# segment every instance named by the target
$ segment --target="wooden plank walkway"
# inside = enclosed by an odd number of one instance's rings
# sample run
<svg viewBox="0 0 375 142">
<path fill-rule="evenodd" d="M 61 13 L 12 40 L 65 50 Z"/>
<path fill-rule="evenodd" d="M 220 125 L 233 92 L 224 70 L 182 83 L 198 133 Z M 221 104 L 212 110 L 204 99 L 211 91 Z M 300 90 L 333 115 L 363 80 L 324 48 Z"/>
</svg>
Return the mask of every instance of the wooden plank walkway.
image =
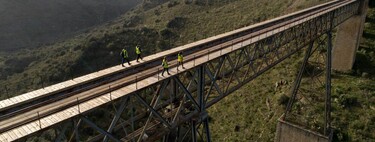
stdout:
<svg viewBox="0 0 375 142">
<path fill-rule="evenodd" d="M 84 113 L 97 107 L 107 103 L 111 101 L 110 97 L 114 100 L 118 99 L 124 96 L 129 95 L 137 91 L 135 82 L 127 86 L 112 92 L 111 91 L 111 96 L 109 93 L 95 98 L 85 102 L 80 103 L 79 106 L 80 110 L 78 112 L 78 106 L 73 106 L 69 108 L 59 112 L 40 119 L 40 124 L 42 128 L 41 129 L 39 125 L 39 121 L 35 121 L 19 127 L 13 129 L 4 133 L 0 134 L 0 138 L 4 138 L 10 141 L 18 139 L 47 127 L 51 126 L 64 121 L 77 115 L 80 113 Z M 142 89 L 166 79 L 174 75 L 182 73 L 195 67 L 217 58 L 221 57 L 221 55 L 227 54 L 233 51 L 241 48 L 247 44 L 241 44 L 239 43 L 232 47 L 229 47 L 223 50 L 210 53 L 210 58 L 209 59 L 205 56 L 198 58 L 194 61 L 189 61 L 184 64 L 185 69 L 180 69 L 177 74 L 177 68 L 175 67 L 170 69 L 171 76 L 164 76 L 166 77 L 159 76 L 159 81 L 156 75 L 147 78 L 139 81 L 137 85 L 138 90 Z M 246 42 L 249 44 L 266 37 L 265 35 L 261 35 L 262 38 L 252 39 L 252 42 Z M 44 110 L 47 111 L 54 108 L 49 107 Z M 5 122 L 0 122 L 6 125 Z M 27 128 L 27 133 L 24 129 Z M 26 115 L 21 117 L 27 117 Z"/>
<path fill-rule="evenodd" d="M 176 54 L 180 51 L 186 50 L 192 47 L 197 46 L 222 38 L 244 31 L 266 24 L 271 23 L 284 18 L 299 14 L 306 11 L 332 3 L 337 1 L 333 1 L 328 3 L 327 3 L 316 6 L 300 11 L 283 16 L 273 19 L 269 20 L 249 26 L 215 36 L 204 39 L 188 44 L 174 48 L 170 50 L 165 51 L 158 53 L 145 57 L 143 61 L 138 63 L 133 60 L 130 62 L 134 65 L 129 66 L 125 63 L 126 68 L 124 68 L 119 65 L 115 66 L 96 72 L 69 80 L 47 87 L 36 90 L 14 97 L 0 101 L 0 111 L 13 106 L 18 103 L 25 102 L 30 102 L 39 98 L 50 94 L 55 91 L 68 89 L 75 86 L 83 84 L 94 79 L 122 71 L 128 68 L 138 64 L 146 63 L 153 60 L 158 59 L 171 54 Z"/>
<path fill-rule="evenodd" d="M 134 67 L 135 65 L 150 62 L 156 59 L 159 59 L 167 55 L 176 54 L 180 51 L 187 50 L 193 47 L 201 45 L 212 41 L 230 36 L 234 34 L 242 32 L 263 25 L 274 22 L 281 19 L 302 13 L 309 10 L 326 5 L 336 2 L 338 0 L 334 1 L 315 6 L 307 9 L 276 18 L 272 19 L 259 23 L 232 31 L 215 36 L 204 39 L 188 44 L 181 46 L 165 51 L 158 53 L 145 57 L 143 61 L 139 62 L 135 62 L 135 60 L 131 61 L 132 66 L 125 65 L 126 67 L 124 68 L 119 65 L 115 66 L 92 73 L 79 77 L 72 79 L 74 80 L 69 80 L 47 87 L 30 92 L 14 97 L 0 101 L 0 111 L 13 106 L 17 105 L 18 103 L 29 102 L 48 95 L 53 93 L 56 91 L 66 90 L 73 87 L 84 84 L 97 78 L 103 77 L 109 75 L 128 69 L 130 67 Z"/>
<path fill-rule="evenodd" d="M 131 61 L 132 65 L 130 66 L 125 63 L 125 68 L 119 65 L 115 66 L 92 73 L 66 81 L 50 86 L 36 90 L 7 99 L 0 101 L 0 111 L 14 106 L 20 103 L 30 102 L 40 98 L 56 92 L 57 91 L 61 91 L 69 89 L 76 86 L 84 84 L 95 79 L 103 77 L 120 72 L 121 71 L 126 71 L 130 67 L 134 67 L 140 64 L 148 63 L 154 60 L 160 59 L 164 57 L 172 54 L 176 54 L 181 51 L 206 43 L 225 36 L 227 36 L 231 33 L 227 33 L 206 39 L 201 40 L 196 42 L 181 46 L 165 51 L 151 55 L 146 57 L 140 62 L 136 62 L 135 60 Z"/>
</svg>

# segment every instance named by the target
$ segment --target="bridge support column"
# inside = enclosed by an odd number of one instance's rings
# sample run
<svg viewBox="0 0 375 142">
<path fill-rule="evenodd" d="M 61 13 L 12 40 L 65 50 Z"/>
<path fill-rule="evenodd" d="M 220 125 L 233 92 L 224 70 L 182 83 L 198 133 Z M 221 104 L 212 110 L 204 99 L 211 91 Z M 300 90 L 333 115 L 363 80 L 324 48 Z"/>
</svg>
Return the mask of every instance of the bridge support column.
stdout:
<svg viewBox="0 0 375 142">
<path fill-rule="evenodd" d="M 363 32 L 364 24 L 366 16 L 368 4 L 368 0 L 361 0 L 360 6 L 359 7 L 358 14 L 352 17 L 340 25 L 338 28 L 337 34 L 333 49 L 332 62 L 332 68 L 335 70 L 339 71 L 346 72 L 351 70 L 355 61 L 356 53 L 357 49 L 358 49 L 361 37 Z"/>
<path fill-rule="evenodd" d="M 75 139 L 75 141 L 79 141 L 79 134 L 78 127 L 79 127 L 81 123 L 81 119 L 77 120 L 79 121 L 73 120 L 73 127 L 74 129 L 71 136 L 69 140 L 69 142 L 74 141 L 74 137 Z"/>
<path fill-rule="evenodd" d="M 198 76 L 199 79 L 198 84 L 199 85 L 198 89 L 199 101 L 200 103 L 201 119 L 203 119 L 202 122 L 204 126 L 204 129 L 206 133 L 206 140 L 207 142 L 211 142 L 211 138 L 209 128 L 209 123 L 206 111 L 205 93 L 205 66 L 201 66 L 198 70 L 199 75 Z"/>
<path fill-rule="evenodd" d="M 128 103 L 129 99 L 128 97 L 124 98 L 123 99 L 120 106 L 116 111 L 117 111 L 116 114 L 112 120 L 112 121 L 107 131 L 108 133 L 112 133 L 113 130 L 116 125 L 121 117 L 121 115 L 123 112 L 125 108 L 127 103 Z M 103 140 L 103 142 L 107 142 L 108 140 L 108 136 L 105 136 Z"/>
<path fill-rule="evenodd" d="M 332 137 L 331 120 L 331 84 L 332 54 L 332 31 L 333 27 L 332 22 L 330 28 L 326 34 L 326 38 L 322 37 L 319 38 L 315 41 L 311 42 L 306 50 L 304 59 L 300 68 L 292 89 L 291 93 L 291 97 L 286 107 L 285 113 L 279 120 L 276 133 L 275 142 L 299 141 L 318 142 L 330 142 Z M 323 92 L 325 96 L 325 100 L 324 104 L 325 108 L 324 115 L 324 120 L 321 124 L 325 125 L 322 130 L 317 129 L 311 130 L 307 130 L 312 128 L 306 128 L 298 126 L 304 123 L 304 122 L 300 120 L 303 114 L 296 115 L 291 113 L 292 109 L 300 111 L 308 110 L 307 106 L 313 105 L 315 104 L 308 103 L 308 97 L 315 96 L 310 94 L 316 94 L 323 95 Z M 321 57 L 324 56 L 326 60 L 317 61 L 316 59 Z M 320 76 L 325 78 L 325 82 L 318 81 Z M 295 107 L 292 106 L 297 102 L 299 102 L 300 107 Z M 315 90 L 311 92 L 309 91 L 301 92 L 301 90 L 310 90 Z M 330 21 L 333 21 L 334 12 L 330 16 L 333 18 Z M 320 89 L 319 90 L 317 86 L 325 87 Z M 307 107 L 302 110 L 301 107 Z M 297 97 L 298 94 L 301 97 Z M 318 44 L 313 44 L 316 42 Z M 326 52 L 321 52 L 326 50 Z"/>
<path fill-rule="evenodd" d="M 326 69 L 326 81 L 325 85 L 326 89 L 325 108 L 325 119 L 324 134 L 327 135 L 330 133 L 331 129 L 331 78 L 332 60 L 332 32 L 328 32 L 327 34 L 328 38 L 327 52 Z"/>
<path fill-rule="evenodd" d="M 209 124 L 208 117 L 204 120 L 203 124 L 204 122 L 204 125 L 206 133 L 206 138 L 207 142 L 211 142 L 211 137 L 209 128 Z"/>
<path fill-rule="evenodd" d="M 191 135 L 192 139 L 192 142 L 197 142 L 196 126 L 194 121 L 191 121 L 191 129 L 192 137 Z"/>
<path fill-rule="evenodd" d="M 308 60 L 311 55 L 312 50 L 314 46 L 314 42 L 311 42 L 305 54 L 305 56 L 302 64 L 299 70 L 299 72 L 298 74 L 292 90 L 291 98 L 290 98 L 286 108 L 284 116 L 283 115 L 282 119 L 286 119 L 285 118 L 291 110 L 294 102 L 296 99 L 297 93 L 299 89 L 301 82 L 303 74 L 303 70 L 304 71 L 306 66 L 308 62 Z"/>
</svg>

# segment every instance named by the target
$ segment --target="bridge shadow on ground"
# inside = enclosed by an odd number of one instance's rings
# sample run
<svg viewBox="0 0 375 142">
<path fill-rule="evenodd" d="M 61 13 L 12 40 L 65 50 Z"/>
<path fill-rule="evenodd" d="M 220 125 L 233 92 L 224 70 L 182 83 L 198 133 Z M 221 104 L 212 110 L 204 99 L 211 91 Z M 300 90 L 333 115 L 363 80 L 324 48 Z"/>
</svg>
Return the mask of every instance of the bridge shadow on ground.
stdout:
<svg viewBox="0 0 375 142">
<path fill-rule="evenodd" d="M 356 75 L 361 75 L 364 77 L 375 77 L 375 12 L 374 8 L 375 6 L 374 1 L 371 7 L 372 7 L 369 11 L 368 16 L 366 19 L 366 25 L 364 30 L 363 37 L 361 44 L 357 52 L 356 56 L 356 60 L 353 67 L 353 74 Z"/>
<path fill-rule="evenodd" d="M 375 49 L 374 47 L 370 48 L 363 47 L 361 46 L 358 51 L 356 56 L 356 60 L 354 64 L 353 71 L 354 75 L 361 75 L 364 77 L 368 76 L 374 77 L 375 75 L 375 65 L 374 63 L 375 59 L 374 55 Z M 374 39 L 375 41 L 375 38 Z"/>
<path fill-rule="evenodd" d="M 375 18 L 366 17 L 366 22 L 371 23 L 375 23 Z"/>
<path fill-rule="evenodd" d="M 371 40 L 375 39 L 375 33 L 366 31 L 366 32 L 363 33 L 363 37 L 369 40 Z M 375 19 L 373 21 L 375 24 Z"/>
<path fill-rule="evenodd" d="M 369 3 L 369 7 L 371 8 L 375 8 L 375 1 L 374 0 L 370 0 Z"/>
</svg>

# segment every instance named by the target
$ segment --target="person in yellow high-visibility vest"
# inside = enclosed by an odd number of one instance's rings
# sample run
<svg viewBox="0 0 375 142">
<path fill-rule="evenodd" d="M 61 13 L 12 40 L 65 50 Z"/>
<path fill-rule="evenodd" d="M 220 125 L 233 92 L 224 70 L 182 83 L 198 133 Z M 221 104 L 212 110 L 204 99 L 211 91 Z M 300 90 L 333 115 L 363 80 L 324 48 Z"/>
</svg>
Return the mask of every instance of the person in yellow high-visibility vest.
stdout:
<svg viewBox="0 0 375 142">
<path fill-rule="evenodd" d="M 136 61 L 139 62 L 138 60 L 140 59 L 143 60 L 141 56 L 141 50 L 139 46 L 140 45 L 137 45 L 135 50 L 137 57 Z"/>
<path fill-rule="evenodd" d="M 128 58 L 128 53 L 126 49 L 122 49 L 121 53 L 120 54 L 122 58 L 122 65 L 124 68 L 124 63 L 126 60 L 128 64 L 131 65 Z"/>
<path fill-rule="evenodd" d="M 164 76 L 164 72 L 167 71 L 168 75 L 170 75 L 169 70 L 168 62 L 165 56 L 162 62 L 163 69 L 162 76 Z"/>
<path fill-rule="evenodd" d="M 178 62 L 177 69 L 178 71 L 178 68 L 181 64 L 183 69 L 184 69 L 183 62 L 183 57 L 182 52 L 179 52 L 178 55 Z"/>
</svg>

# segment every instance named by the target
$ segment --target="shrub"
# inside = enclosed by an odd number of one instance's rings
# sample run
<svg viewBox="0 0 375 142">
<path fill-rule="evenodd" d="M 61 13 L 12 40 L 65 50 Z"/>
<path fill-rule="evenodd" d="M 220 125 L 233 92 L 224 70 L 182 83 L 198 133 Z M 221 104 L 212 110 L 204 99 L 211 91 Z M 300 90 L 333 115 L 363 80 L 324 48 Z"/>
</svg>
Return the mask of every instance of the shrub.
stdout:
<svg viewBox="0 0 375 142">
<path fill-rule="evenodd" d="M 205 4 L 207 3 L 202 0 L 195 0 L 194 4 L 195 3 L 197 5 L 202 6 L 207 5 Z"/>
<path fill-rule="evenodd" d="M 131 16 L 129 20 L 125 21 L 123 27 L 133 27 L 140 23 L 142 21 L 141 17 L 137 16 Z"/>
<path fill-rule="evenodd" d="M 303 77 L 307 77 L 312 76 L 318 74 L 323 71 L 322 69 L 318 67 L 318 65 L 310 63 L 311 62 L 307 62 L 304 70 L 303 71 Z M 298 60 L 296 64 L 294 64 L 294 67 L 296 71 L 295 74 L 297 77 L 297 73 L 298 74 L 301 67 L 303 63 L 303 60 Z"/>
<path fill-rule="evenodd" d="M 154 10 L 154 14 L 158 16 L 161 14 L 159 10 L 155 9 L 157 10 Z"/>
<path fill-rule="evenodd" d="M 373 58 L 375 57 L 371 56 L 370 52 L 365 52 L 367 51 L 363 49 L 358 51 L 357 50 L 356 59 L 354 65 L 353 64 L 353 69 L 356 70 L 356 75 L 361 76 L 363 72 L 371 73 L 374 72 L 375 65 L 374 65 L 372 61 L 374 60 Z"/>
<path fill-rule="evenodd" d="M 143 1 L 142 3 L 142 7 L 144 11 L 151 9 L 160 5 L 162 8 L 162 4 L 168 1 L 166 0 L 151 0 L 147 1 Z"/>
<path fill-rule="evenodd" d="M 186 20 L 186 18 L 180 17 L 175 17 L 175 18 L 168 22 L 167 26 L 168 28 L 177 29 L 183 28 L 185 24 Z"/>
<path fill-rule="evenodd" d="M 281 95 L 278 99 L 278 104 L 280 105 L 287 106 L 287 105 L 289 101 L 290 97 L 283 94 L 284 95 Z"/>
<path fill-rule="evenodd" d="M 162 50 L 168 49 L 170 46 L 170 45 L 169 41 L 165 40 L 162 40 L 157 43 L 157 47 Z"/>
<path fill-rule="evenodd" d="M 340 86 L 337 86 L 334 90 L 336 94 L 343 94 L 344 92 L 344 88 Z"/>
<path fill-rule="evenodd" d="M 111 43 L 108 43 L 106 47 L 109 48 L 115 48 L 115 46 L 114 42 L 109 42 Z"/>
<path fill-rule="evenodd" d="M 170 1 L 167 6 L 168 6 L 168 8 L 174 7 L 175 6 L 179 4 L 179 2 L 177 1 Z"/>
<path fill-rule="evenodd" d="M 167 39 L 172 38 L 176 36 L 176 34 L 169 29 L 165 29 L 161 31 L 160 30 L 160 35 L 165 39 Z"/>
<path fill-rule="evenodd" d="M 187 4 L 187 5 L 192 3 L 192 0 L 185 0 L 184 3 Z"/>
<path fill-rule="evenodd" d="M 62 51 L 59 52 L 59 56 L 63 56 L 67 53 L 66 52 L 62 50 Z"/>
<path fill-rule="evenodd" d="M 349 137 L 347 133 L 345 133 L 341 130 L 335 129 L 333 135 L 333 141 L 349 141 Z"/>
<path fill-rule="evenodd" d="M 358 98 L 357 96 L 354 96 L 346 94 L 342 94 L 341 96 L 340 94 L 339 100 L 338 98 L 339 104 L 342 106 L 340 107 L 347 108 L 351 108 L 359 105 Z"/>
<path fill-rule="evenodd" d="M 25 68 L 29 66 L 30 63 L 36 60 L 36 58 L 34 57 L 16 57 L 8 59 L 3 63 L 7 66 L 3 69 L 7 71 L 8 73 L 9 74 L 5 76 L 12 75 L 15 73 L 19 73 L 23 72 Z"/>
<path fill-rule="evenodd" d="M 360 84 L 362 85 L 358 86 L 361 90 L 365 90 L 375 92 L 375 84 Z"/>
<path fill-rule="evenodd" d="M 73 49 L 73 51 L 76 51 L 82 49 L 82 48 L 79 44 L 77 47 L 76 45 Z"/>
<path fill-rule="evenodd" d="M 369 6 L 372 8 L 375 7 L 375 1 L 374 0 L 370 0 L 369 2 Z"/>
</svg>

